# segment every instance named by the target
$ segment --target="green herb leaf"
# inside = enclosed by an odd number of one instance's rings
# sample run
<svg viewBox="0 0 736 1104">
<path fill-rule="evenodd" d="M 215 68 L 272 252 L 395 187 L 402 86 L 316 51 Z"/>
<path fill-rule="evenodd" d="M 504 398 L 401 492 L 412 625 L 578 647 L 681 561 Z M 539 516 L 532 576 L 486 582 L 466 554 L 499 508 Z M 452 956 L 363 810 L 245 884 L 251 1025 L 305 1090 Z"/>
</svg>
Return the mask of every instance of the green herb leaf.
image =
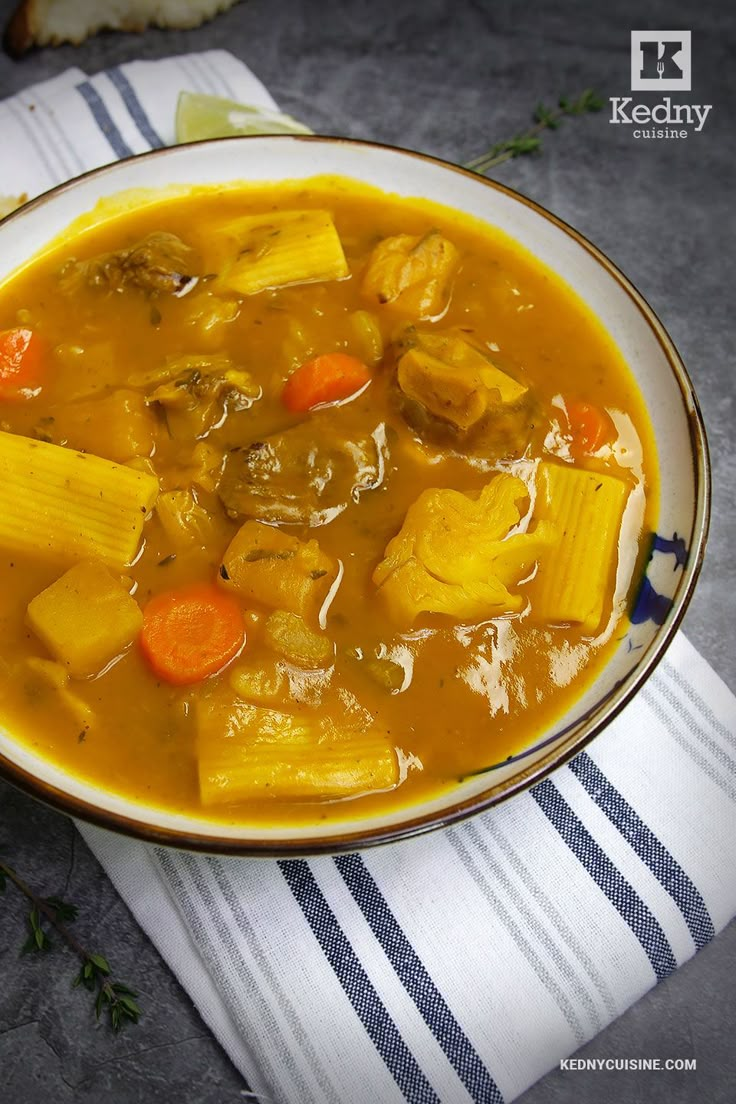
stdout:
<svg viewBox="0 0 736 1104">
<path fill-rule="evenodd" d="M 104 957 L 96 954 L 88 954 L 89 962 L 101 972 L 106 975 L 109 975 L 110 969 L 108 962 Z"/>
<path fill-rule="evenodd" d="M 37 951 L 42 951 L 49 950 L 52 945 L 41 925 L 40 913 L 38 907 L 34 905 L 31 910 L 28 918 L 30 929 L 30 935 L 23 947 L 22 953 L 31 953 Z"/>
<path fill-rule="evenodd" d="M 562 94 L 558 99 L 556 108 L 550 108 L 542 103 L 538 104 L 533 112 L 534 124 L 525 131 L 507 140 L 495 143 L 482 155 L 466 163 L 465 167 L 484 175 L 492 168 L 505 161 L 522 155 L 539 152 L 543 143 L 539 135 L 544 130 L 557 130 L 566 116 L 575 116 L 590 112 L 598 112 L 604 105 L 604 101 L 593 89 L 586 89 L 574 100 Z"/>
<path fill-rule="evenodd" d="M 79 971 L 72 980 L 72 988 L 82 987 L 95 994 L 94 1009 L 98 1020 L 104 1010 L 108 1011 L 112 1030 L 118 1032 L 125 1021 L 137 1023 L 142 1013 L 136 1000 L 137 992 L 121 982 L 110 980 L 111 968 L 107 959 L 101 954 L 88 952 L 71 933 L 65 925 L 78 917 L 77 907 L 56 896 L 41 898 L 5 863 L 0 859 L 0 891 L 4 890 L 9 882 L 25 896 L 31 906 L 27 919 L 29 933 L 21 950 L 22 954 L 47 951 L 53 947 L 43 923 L 53 927 L 77 956 L 80 963 Z"/>
<path fill-rule="evenodd" d="M 111 984 L 111 988 L 115 993 L 128 995 L 134 997 L 138 996 L 138 992 L 121 983 L 116 982 Z"/>
<path fill-rule="evenodd" d="M 133 997 L 126 995 L 119 996 L 119 1003 L 121 1007 L 125 1009 L 127 1014 L 132 1018 L 137 1019 L 140 1014 L 140 1009 Z"/>
<path fill-rule="evenodd" d="M 541 147 L 541 139 L 535 136 L 521 136 L 514 141 L 514 151 L 513 155 L 516 156 L 533 152 L 537 150 Z"/>
<path fill-rule="evenodd" d="M 68 903 L 57 897 L 50 897 L 45 899 L 45 902 L 54 913 L 57 920 L 63 923 L 72 922 L 77 918 L 78 910 L 74 905 Z"/>
<path fill-rule="evenodd" d="M 604 106 L 605 101 L 601 96 L 592 89 L 586 89 L 579 98 L 575 109 L 575 113 L 592 112 L 600 111 Z"/>
</svg>

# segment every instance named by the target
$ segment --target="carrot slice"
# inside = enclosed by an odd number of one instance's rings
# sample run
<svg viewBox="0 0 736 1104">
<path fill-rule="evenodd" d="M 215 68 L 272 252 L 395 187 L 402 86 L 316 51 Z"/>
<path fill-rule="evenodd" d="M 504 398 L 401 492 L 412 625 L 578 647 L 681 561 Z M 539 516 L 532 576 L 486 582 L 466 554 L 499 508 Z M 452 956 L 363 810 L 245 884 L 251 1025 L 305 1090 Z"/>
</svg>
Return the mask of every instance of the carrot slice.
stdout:
<svg viewBox="0 0 736 1104">
<path fill-rule="evenodd" d="M 245 640 L 245 624 L 242 610 L 234 598 L 210 583 L 197 583 L 157 595 L 150 600 L 144 609 L 140 645 L 144 655 L 155 674 L 166 681 L 179 686 L 197 682 L 219 671 L 238 654 Z"/>
<path fill-rule="evenodd" d="M 298 367 L 285 384 L 282 394 L 282 402 L 291 412 L 304 412 L 316 406 L 349 398 L 371 381 L 371 375 L 367 366 L 357 358 L 348 354 L 336 352 L 317 356 Z"/>
<path fill-rule="evenodd" d="M 610 418 L 605 411 L 594 405 L 581 401 L 573 401 L 566 404 L 566 409 L 573 450 L 583 454 L 596 452 L 606 441 L 610 441 L 613 436 L 613 426 Z"/>
<path fill-rule="evenodd" d="M 0 332 L 0 399 L 14 401 L 29 397 L 40 387 L 42 380 L 43 342 L 31 329 L 20 327 Z"/>
</svg>

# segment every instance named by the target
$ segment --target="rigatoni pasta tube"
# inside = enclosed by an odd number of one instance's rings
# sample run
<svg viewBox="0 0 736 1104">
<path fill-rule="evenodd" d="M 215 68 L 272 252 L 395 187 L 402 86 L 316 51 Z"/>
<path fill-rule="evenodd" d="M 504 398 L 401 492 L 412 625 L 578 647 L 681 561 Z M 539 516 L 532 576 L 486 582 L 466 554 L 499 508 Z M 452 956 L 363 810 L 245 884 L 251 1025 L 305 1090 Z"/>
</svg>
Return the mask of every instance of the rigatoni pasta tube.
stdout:
<svg viewBox="0 0 736 1104">
<path fill-rule="evenodd" d="M 97 559 L 112 567 L 121 568 L 133 561 L 138 551 L 143 524 L 158 495 L 158 480 L 151 475 L 98 457 L 18 435 L 0 432 L 0 546 L 65 560 Z"/>
<path fill-rule="evenodd" d="M 351 733 L 343 739 L 323 735 L 311 720 L 237 700 L 232 703 L 201 703 L 198 711 L 200 796 L 205 805 L 248 801 L 254 798 L 303 800 L 341 798 L 393 787 L 400 781 L 396 750 L 380 733 Z"/>
<path fill-rule="evenodd" d="M 597 631 L 602 619 L 605 602 L 610 595 L 617 558 L 617 548 L 623 512 L 629 490 L 623 481 L 612 476 L 567 465 L 543 462 L 539 464 L 535 518 L 552 523 L 556 534 L 554 545 L 542 555 L 531 595 L 534 620 L 549 623 L 577 622 L 591 632 Z"/>
<path fill-rule="evenodd" d="M 234 220 L 216 232 L 237 242 L 237 259 L 224 269 L 216 285 L 245 295 L 252 295 L 269 288 L 276 288 L 300 283 L 339 279 L 348 275 L 348 265 L 330 212 L 319 210 L 267 213 Z"/>
</svg>

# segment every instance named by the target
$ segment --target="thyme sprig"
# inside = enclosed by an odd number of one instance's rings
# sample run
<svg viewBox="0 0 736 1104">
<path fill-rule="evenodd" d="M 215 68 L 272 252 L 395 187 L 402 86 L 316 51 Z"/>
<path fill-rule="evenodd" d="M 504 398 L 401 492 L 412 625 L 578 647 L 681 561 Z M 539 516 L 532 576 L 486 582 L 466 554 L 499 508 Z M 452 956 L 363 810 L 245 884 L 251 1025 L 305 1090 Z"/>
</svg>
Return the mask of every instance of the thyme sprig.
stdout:
<svg viewBox="0 0 736 1104">
<path fill-rule="evenodd" d="M 110 965 L 104 956 L 88 951 L 66 927 L 77 918 L 78 910 L 75 906 L 55 896 L 44 898 L 38 895 L 5 863 L 0 860 L 0 893 L 4 892 L 9 882 L 24 895 L 31 905 L 27 919 L 28 935 L 21 949 L 21 954 L 49 952 L 53 946 L 49 933 L 49 926 L 57 932 L 80 960 L 81 967 L 72 984 L 74 988 L 80 986 L 95 994 L 95 1012 L 98 1019 L 105 1012 L 113 1032 L 119 1031 L 126 1022 L 137 1023 L 142 1011 L 136 1001 L 137 993 L 126 985 L 112 978 Z"/>
<path fill-rule="evenodd" d="M 480 156 L 466 163 L 465 167 L 484 175 L 492 168 L 510 159 L 540 151 L 542 144 L 541 133 L 545 130 L 554 130 L 559 127 L 564 117 L 600 111 L 604 105 L 604 101 L 593 89 L 585 89 L 575 100 L 565 96 L 559 98 L 556 108 L 549 108 L 540 102 L 533 112 L 534 124 L 521 133 L 511 138 L 497 143 Z"/>
</svg>

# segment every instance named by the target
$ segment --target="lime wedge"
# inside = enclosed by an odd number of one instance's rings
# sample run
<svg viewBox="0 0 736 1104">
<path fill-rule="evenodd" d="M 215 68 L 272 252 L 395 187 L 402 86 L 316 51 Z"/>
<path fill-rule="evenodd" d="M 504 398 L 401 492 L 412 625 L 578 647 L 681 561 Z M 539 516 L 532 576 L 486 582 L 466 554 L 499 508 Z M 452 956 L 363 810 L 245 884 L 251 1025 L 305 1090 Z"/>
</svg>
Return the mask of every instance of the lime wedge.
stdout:
<svg viewBox="0 0 736 1104">
<path fill-rule="evenodd" d="M 312 134 L 311 130 L 288 115 L 213 96 L 184 91 L 180 93 L 177 105 L 175 127 L 177 143 L 238 135 L 277 134 Z"/>
</svg>

